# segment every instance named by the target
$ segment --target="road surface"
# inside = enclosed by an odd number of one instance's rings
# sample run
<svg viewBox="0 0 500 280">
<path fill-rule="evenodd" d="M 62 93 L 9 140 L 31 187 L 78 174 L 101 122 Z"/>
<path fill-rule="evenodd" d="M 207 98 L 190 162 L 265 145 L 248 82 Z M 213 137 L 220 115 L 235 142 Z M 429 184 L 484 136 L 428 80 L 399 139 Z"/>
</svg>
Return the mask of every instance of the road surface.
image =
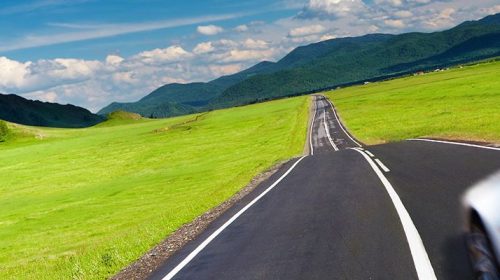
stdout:
<svg viewBox="0 0 500 280">
<path fill-rule="evenodd" d="M 287 163 L 253 192 L 225 213 L 197 238 L 189 243 L 151 275 L 151 279 L 421 279 L 473 279 L 464 242 L 464 215 L 461 205 L 461 196 L 470 185 L 500 169 L 500 151 L 476 147 L 425 141 L 410 141 L 367 147 L 363 147 L 342 127 L 332 104 L 322 96 L 315 96 L 315 116 L 311 122 L 310 145 L 311 155 Z"/>
</svg>

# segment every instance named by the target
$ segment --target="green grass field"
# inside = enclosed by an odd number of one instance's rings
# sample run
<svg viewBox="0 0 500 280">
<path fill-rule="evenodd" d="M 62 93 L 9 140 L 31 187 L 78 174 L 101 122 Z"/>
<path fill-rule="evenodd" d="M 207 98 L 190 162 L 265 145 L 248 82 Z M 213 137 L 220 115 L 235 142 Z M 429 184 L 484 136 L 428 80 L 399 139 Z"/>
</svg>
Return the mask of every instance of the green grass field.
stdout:
<svg viewBox="0 0 500 280">
<path fill-rule="evenodd" d="M 347 88 L 328 92 L 325 94 L 333 100 L 343 121 L 352 133 L 362 141 L 368 144 L 373 144 L 419 137 L 430 137 L 461 140 L 470 140 L 500 143 L 500 62 L 490 62 L 434 73 L 428 73 L 421 76 L 415 76 L 383 82 Z"/>
<path fill-rule="evenodd" d="M 243 107 L 211 112 L 198 117 L 190 116 L 159 120 L 126 120 L 121 118 L 86 129 L 43 129 L 9 124 L 11 132 L 6 142 L 0 143 L 0 279 L 102 279 L 113 274 L 136 259 L 182 225 L 227 199 L 248 183 L 254 176 L 278 162 L 301 154 L 304 146 L 308 114 L 309 98 L 299 97 Z"/>
</svg>

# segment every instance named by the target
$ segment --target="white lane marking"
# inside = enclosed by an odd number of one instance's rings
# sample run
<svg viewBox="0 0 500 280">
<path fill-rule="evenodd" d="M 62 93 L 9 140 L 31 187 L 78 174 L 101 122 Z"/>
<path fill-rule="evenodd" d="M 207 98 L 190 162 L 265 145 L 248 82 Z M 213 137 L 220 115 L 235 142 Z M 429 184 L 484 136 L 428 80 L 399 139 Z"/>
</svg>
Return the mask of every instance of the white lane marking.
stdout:
<svg viewBox="0 0 500 280">
<path fill-rule="evenodd" d="M 195 249 L 180 263 L 165 276 L 161 280 L 170 280 L 210 243 L 214 239 L 226 228 L 232 223 L 247 210 L 257 202 L 277 185 L 297 166 L 299 162 L 303 160 L 306 157 L 301 157 L 277 180 L 269 187 L 263 192 L 233 216 L 230 219 L 214 232 L 206 239 Z"/>
<path fill-rule="evenodd" d="M 323 119 L 324 128 L 326 132 L 327 136 L 328 139 L 330 143 L 334 149 L 336 151 L 340 150 L 338 148 L 333 141 L 330 134 L 328 126 L 326 120 L 326 110 L 324 110 Z"/>
<path fill-rule="evenodd" d="M 366 150 L 364 151 L 371 157 L 375 157 L 374 154 L 373 155 L 370 151 Z"/>
<path fill-rule="evenodd" d="M 375 162 L 381 167 L 383 171 L 387 173 L 387 172 L 391 172 L 390 171 L 379 159 L 375 159 Z"/>
<path fill-rule="evenodd" d="M 313 133 L 314 123 L 317 111 L 316 100 L 316 98 L 315 97 L 313 101 L 314 111 L 313 118 L 311 123 L 310 130 L 310 140 L 309 138 L 310 146 L 310 155 L 314 155 L 314 149 L 312 140 L 313 138 Z"/>
<path fill-rule="evenodd" d="M 436 140 L 421 138 L 417 139 L 408 139 L 408 141 L 420 141 L 431 142 L 447 144 L 459 145 L 463 146 L 467 146 L 471 147 L 487 149 L 500 151 L 500 148 L 494 147 L 483 146 L 479 145 L 465 143 L 446 141 L 440 140 Z"/>
<path fill-rule="evenodd" d="M 362 151 L 356 148 L 352 149 L 360 153 L 361 153 L 368 162 L 383 184 L 391 199 L 395 207 L 404 229 L 414 263 L 419 280 L 437 280 L 435 273 L 422 240 L 409 214 L 400 198 L 388 180 L 370 157 Z"/>
<path fill-rule="evenodd" d="M 357 146 L 362 147 L 362 145 L 360 144 L 346 131 L 341 123 L 339 118 L 338 117 L 335 109 L 332 102 L 328 99 L 325 96 L 325 99 L 327 99 L 331 107 L 335 117 L 340 127 L 343 131 Z"/>
</svg>

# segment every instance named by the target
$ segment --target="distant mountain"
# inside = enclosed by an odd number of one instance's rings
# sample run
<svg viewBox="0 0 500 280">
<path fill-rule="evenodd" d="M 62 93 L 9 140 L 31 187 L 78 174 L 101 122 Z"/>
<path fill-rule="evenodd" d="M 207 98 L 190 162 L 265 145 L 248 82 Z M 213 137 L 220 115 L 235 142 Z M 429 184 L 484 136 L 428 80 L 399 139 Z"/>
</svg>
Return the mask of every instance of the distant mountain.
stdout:
<svg viewBox="0 0 500 280">
<path fill-rule="evenodd" d="M 155 90 L 148 95 L 136 102 L 126 103 L 122 103 L 114 102 L 99 111 L 98 115 L 106 115 L 117 110 L 123 110 L 138 113 L 145 117 L 161 118 L 192 113 L 203 110 L 210 101 L 219 95 L 230 86 L 242 81 L 259 73 L 266 73 L 266 69 L 275 63 L 269 62 L 262 62 L 248 69 L 232 75 L 224 76 L 207 83 L 197 83 L 181 84 L 175 83 L 165 85 Z"/>
<path fill-rule="evenodd" d="M 244 71 L 231 75 L 222 77 L 207 83 L 171 84 L 161 87 L 137 102 L 131 103 L 112 103 L 98 113 L 105 114 L 119 109 L 138 113 L 147 117 L 164 117 L 253 103 L 280 97 L 295 95 L 348 84 L 397 76 L 421 70 L 428 70 L 492 57 L 500 56 L 500 13 L 477 21 L 467 21 L 447 31 L 428 33 L 410 33 L 398 35 L 374 34 L 358 37 L 334 39 L 299 47 L 277 62 L 262 62 Z"/>
<path fill-rule="evenodd" d="M 105 118 L 101 116 L 93 114 L 86 109 L 72 105 L 60 105 L 60 104 L 29 100 L 13 94 L 8 95 L 0 94 L 0 119 L 15 123 L 28 125 L 52 127 L 75 128 L 91 126 L 103 121 Z"/>
</svg>

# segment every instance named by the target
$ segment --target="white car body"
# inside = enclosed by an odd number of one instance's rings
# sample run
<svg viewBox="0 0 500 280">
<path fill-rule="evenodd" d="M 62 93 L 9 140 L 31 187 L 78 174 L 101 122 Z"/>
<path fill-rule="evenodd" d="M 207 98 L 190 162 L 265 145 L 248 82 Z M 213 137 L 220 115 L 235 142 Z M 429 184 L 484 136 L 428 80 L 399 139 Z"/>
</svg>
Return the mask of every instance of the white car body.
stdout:
<svg viewBox="0 0 500 280">
<path fill-rule="evenodd" d="M 469 213 L 475 212 L 479 216 L 493 248 L 492 249 L 496 257 L 497 261 L 500 260 L 500 171 L 492 176 L 476 185 L 469 190 L 467 192 L 464 197 L 464 203 Z"/>
</svg>

